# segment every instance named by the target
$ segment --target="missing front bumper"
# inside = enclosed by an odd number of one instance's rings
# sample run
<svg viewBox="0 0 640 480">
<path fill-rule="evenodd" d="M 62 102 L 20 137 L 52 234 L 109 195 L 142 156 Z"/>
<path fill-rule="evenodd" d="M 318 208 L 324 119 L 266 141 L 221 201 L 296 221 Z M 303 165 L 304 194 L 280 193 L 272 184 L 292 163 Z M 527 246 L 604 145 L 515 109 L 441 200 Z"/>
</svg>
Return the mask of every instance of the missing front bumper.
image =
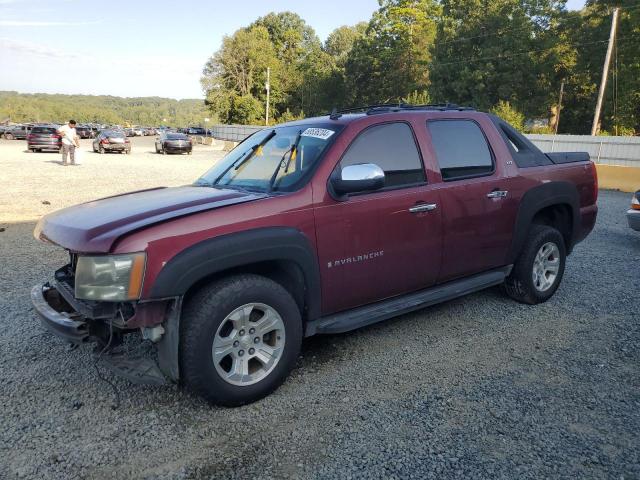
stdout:
<svg viewBox="0 0 640 480">
<path fill-rule="evenodd" d="M 32 288 L 31 293 L 31 300 L 35 310 L 39 315 L 42 325 L 48 330 L 58 336 L 74 344 L 80 344 L 89 340 L 89 331 L 88 324 L 79 313 L 73 310 L 56 289 L 47 285 L 37 285 Z"/>
<path fill-rule="evenodd" d="M 160 341 L 152 347 L 157 350 L 157 361 L 154 355 L 141 355 L 137 353 L 131 354 L 125 350 L 114 348 L 120 341 L 112 345 L 108 344 L 109 330 L 117 328 L 107 319 L 93 319 L 85 317 L 77 308 L 66 300 L 66 290 L 59 284 L 55 287 L 48 284 L 34 286 L 31 290 L 31 301 L 44 327 L 58 337 L 73 344 L 80 344 L 95 341 L 107 346 L 100 356 L 100 360 L 112 372 L 137 384 L 160 385 L 168 383 L 167 379 L 177 381 L 179 377 L 178 358 L 178 325 L 181 302 L 176 300 L 171 307 L 165 325 L 168 330 Z M 118 328 L 118 339 L 124 331 Z M 104 347 L 96 347 L 99 352 Z M 138 329 L 127 330 L 132 333 Z"/>
</svg>

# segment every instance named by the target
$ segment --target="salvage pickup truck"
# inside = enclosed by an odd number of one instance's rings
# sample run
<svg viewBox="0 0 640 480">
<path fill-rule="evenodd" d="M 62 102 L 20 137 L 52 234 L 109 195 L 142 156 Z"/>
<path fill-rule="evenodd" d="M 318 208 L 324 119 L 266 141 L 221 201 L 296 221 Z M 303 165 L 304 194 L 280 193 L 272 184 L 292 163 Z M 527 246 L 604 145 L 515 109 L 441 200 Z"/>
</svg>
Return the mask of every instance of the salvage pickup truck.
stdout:
<svg viewBox="0 0 640 480">
<path fill-rule="evenodd" d="M 295 365 L 304 336 L 341 333 L 497 285 L 516 301 L 534 305 L 549 299 L 561 284 L 567 256 L 591 231 L 596 221 L 598 188 L 595 169 L 587 153 L 544 153 L 499 117 L 454 105 L 379 105 L 268 127 L 251 135 L 191 185 L 127 193 L 66 208 L 43 217 L 35 228 L 34 237 L 68 250 L 70 258 L 46 284 L 32 288 L 31 300 L 45 327 L 71 343 L 95 342 L 107 366 L 132 380 L 144 383 L 178 382 L 215 404 L 234 406 L 252 402 L 277 389 Z M 124 335 L 135 333 L 156 355 L 127 356 L 122 345 Z"/>
</svg>

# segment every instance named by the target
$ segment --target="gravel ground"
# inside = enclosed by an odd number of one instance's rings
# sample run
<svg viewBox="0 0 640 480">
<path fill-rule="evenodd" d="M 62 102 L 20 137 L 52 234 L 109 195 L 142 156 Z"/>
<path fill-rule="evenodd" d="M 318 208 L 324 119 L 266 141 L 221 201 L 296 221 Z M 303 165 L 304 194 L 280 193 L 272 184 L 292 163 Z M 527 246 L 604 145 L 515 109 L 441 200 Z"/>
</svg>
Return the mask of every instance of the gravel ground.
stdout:
<svg viewBox="0 0 640 480">
<path fill-rule="evenodd" d="M 0 298 L 0 396 L 2 400 L 0 438 L 0 478 L 74 479 L 99 478 L 190 479 L 221 478 L 318 478 L 322 479 L 373 478 L 640 478 L 640 328 L 637 321 L 640 249 L 640 234 L 628 229 L 624 215 L 630 195 L 601 191 L 599 220 L 594 232 L 570 257 L 562 287 L 548 303 L 534 307 L 517 304 L 492 289 L 346 335 L 315 337 L 305 341 L 298 366 L 283 387 L 261 402 L 235 409 L 213 408 L 175 387 L 143 387 L 113 378 L 121 397 L 120 409 L 113 411 L 113 390 L 96 376 L 89 346 L 69 351 L 61 341 L 42 331 L 28 301 L 28 288 L 46 278 L 65 261 L 65 253 L 32 240 L 33 221 L 16 222 L 0 216 L 0 248 L 2 292 Z M 0 171 L 11 170 L 10 182 L 2 182 L 16 195 L 9 205 L 26 218 L 42 213 L 39 205 L 23 206 L 15 198 L 40 199 L 31 189 L 45 188 L 53 209 L 84 198 L 153 185 L 185 182 L 207 168 L 214 155 L 150 159 L 154 174 L 143 174 L 134 158 L 109 158 L 109 173 L 132 173 L 129 177 L 85 191 L 75 185 L 86 174 L 96 178 L 91 161 L 71 172 L 43 163 L 26 172 L 11 165 L 0 143 Z M 70 174 L 68 193 L 60 192 L 56 181 Z M 35 175 L 49 176 L 52 184 L 31 182 Z"/>
</svg>

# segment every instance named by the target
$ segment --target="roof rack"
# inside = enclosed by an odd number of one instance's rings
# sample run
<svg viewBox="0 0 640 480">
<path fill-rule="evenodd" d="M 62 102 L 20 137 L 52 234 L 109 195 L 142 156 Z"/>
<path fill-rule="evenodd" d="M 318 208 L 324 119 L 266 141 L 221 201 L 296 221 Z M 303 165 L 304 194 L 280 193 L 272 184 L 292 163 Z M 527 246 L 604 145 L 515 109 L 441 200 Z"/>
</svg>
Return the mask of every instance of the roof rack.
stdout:
<svg viewBox="0 0 640 480">
<path fill-rule="evenodd" d="M 344 114 L 362 112 L 368 115 L 393 112 L 406 111 L 419 111 L 423 110 L 432 111 L 475 111 L 475 108 L 467 106 L 461 106 L 451 103 L 427 104 L 414 105 L 403 103 L 387 103 L 383 104 L 377 104 L 351 108 L 338 110 L 335 107 L 329 115 L 331 119 L 338 119 Z"/>
</svg>

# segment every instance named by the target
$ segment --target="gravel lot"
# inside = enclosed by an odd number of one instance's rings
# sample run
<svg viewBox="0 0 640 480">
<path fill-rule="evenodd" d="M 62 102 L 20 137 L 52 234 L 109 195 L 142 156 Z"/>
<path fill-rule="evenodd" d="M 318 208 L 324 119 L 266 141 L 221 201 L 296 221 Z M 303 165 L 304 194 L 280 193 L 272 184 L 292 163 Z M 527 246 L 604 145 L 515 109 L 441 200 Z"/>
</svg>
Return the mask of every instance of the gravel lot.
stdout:
<svg viewBox="0 0 640 480">
<path fill-rule="evenodd" d="M 627 229 L 625 215 L 630 195 L 601 191 L 599 221 L 593 234 L 570 256 L 563 284 L 551 301 L 533 308 L 512 302 L 495 288 L 349 334 L 311 338 L 305 342 L 299 364 L 283 387 L 263 401 L 237 409 L 213 408 L 175 387 L 142 387 L 114 378 L 122 400 L 120 410 L 112 411 L 113 391 L 95 375 L 89 345 L 69 352 L 63 342 L 42 331 L 29 303 L 29 287 L 45 279 L 66 260 L 64 252 L 36 242 L 31 235 L 37 215 L 86 199 L 159 184 L 181 184 L 193 179 L 221 155 L 202 147 L 191 157 L 165 157 L 148 154 L 100 156 L 87 153 L 82 167 L 59 167 L 56 155 L 22 153 L 16 142 L 0 142 L 0 169 L 4 182 L 0 197 L 0 277 L 3 287 L 0 297 L 0 478 L 74 479 L 84 478 L 204 479 L 209 478 L 576 478 L 640 478 L 640 328 L 637 322 L 640 249 L 640 234 Z M 151 150 L 144 141 L 134 144 L 134 152 Z"/>
</svg>

